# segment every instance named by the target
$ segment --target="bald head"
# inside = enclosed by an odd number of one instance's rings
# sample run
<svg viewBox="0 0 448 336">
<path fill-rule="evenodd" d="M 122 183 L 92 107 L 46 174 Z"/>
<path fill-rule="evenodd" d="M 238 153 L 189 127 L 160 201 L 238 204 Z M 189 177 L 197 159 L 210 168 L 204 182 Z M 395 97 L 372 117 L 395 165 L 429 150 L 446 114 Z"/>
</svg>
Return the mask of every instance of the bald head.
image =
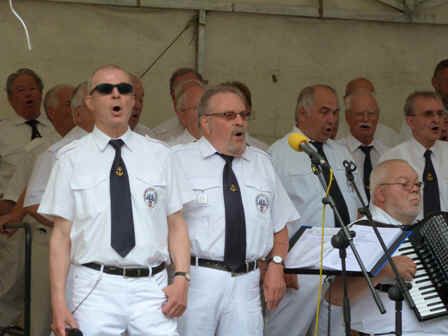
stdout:
<svg viewBox="0 0 448 336">
<path fill-rule="evenodd" d="M 418 175 L 414 168 L 409 165 L 406 161 L 397 159 L 393 160 L 388 160 L 378 164 L 372 172 L 370 179 L 370 185 L 372 193 L 372 203 L 383 210 L 395 219 L 404 224 L 409 224 L 413 222 L 419 213 L 421 196 Z"/>
<path fill-rule="evenodd" d="M 375 90 L 374 86 L 371 81 L 365 78 L 359 77 L 361 78 L 356 78 L 348 82 L 346 86 L 345 93 L 345 97 L 351 94 L 360 89 L 364 89 L 369 91 L 375 94 Z"/>
</svg>

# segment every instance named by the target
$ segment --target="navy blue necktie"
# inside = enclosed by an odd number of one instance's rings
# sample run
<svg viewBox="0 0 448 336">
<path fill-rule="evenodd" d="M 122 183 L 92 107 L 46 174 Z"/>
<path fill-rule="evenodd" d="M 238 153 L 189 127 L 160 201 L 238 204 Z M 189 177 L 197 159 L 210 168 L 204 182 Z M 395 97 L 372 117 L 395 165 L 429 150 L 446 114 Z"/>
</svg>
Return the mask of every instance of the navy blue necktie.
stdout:
<svg viewBox="0 0 448 336">
<path fill-rule="evenodd" d="M 423 180 L 424 186 L 423 193 L 423 197 L 424 217 L 426 217 L 430 214 L 436 212 L 440 212 L 440 198 L 438 184 L 437 176 L 432 163 L 431 157 L 432 151 L 427 149 L 424 154 L 425 160 L 425 166 L 423 174 Z"/>
<path fill-rule="evenodd" d="M 344 199 L 337 182 L 336 178 L 334 178 L 332 184 L 330 191 L 330 195 L 331 195 L 335 203 L 337 209 L 338 209 L 342 219 L 346 225 L 350 223 L 350 218 L 347 206 Z M 323 150 L 323 142 L 312 141 L 311 143 L 314 145 L 320 155 L 329 163 Z M 326 168 L 322 168 L 325 179 L 328 185 L 330 179 L 330 170 Z M 336 227 L 340 227 L 341 225 L 335 214 L 334 221 Z"/>
<path fill-rule="evenodd" d="M 33 120 L 29 120 L 25 121 L 26 124 L 30 126 L 32 130 L 31 139 L 32 140 L 38 137 L 42 137 L 39 131 L 38 132 L 37 124 L 39 124 L 39 121 L 32 119 Z"/>
<path fill-rule="evenodd" d="M 120 256 L 125 257 L 135 246 L 135 236 L 132 209 L 131 195 L 130 190 L 129 179 L 126 167 L 121 156 L 121 147 L 125 144 L 120 138 L 109 142 L 115 150 L 115 155 L 110 174 L 110 188 L 111 210 L 111 246 Z"/>
<path fill-rule="evenodd" d="M 225 207 L 225 239 L 224 262 L 232 267 L 232 271 L 236 271 L 245 263 L 246 257 L 246 234 L 245 217 L 241 194 L 238 182 L 232 168 L 233 157 L 219 153 L 216 153 L 219 155 L 226 161 L 223 171 L 223 192 Z"/>
<path fill-rule="evenodd" d="M 364 152 L 365 156 L 363 168 L 363 181 L 368 202 L 370 202 L 370 186 L 369 188 L 370 180 L 370 176 L 372 169 L 372 163 L 370 153 L 373 148 L 373 146 L 364 146 L 362 145 L 358 147 Z"/>
</svg>

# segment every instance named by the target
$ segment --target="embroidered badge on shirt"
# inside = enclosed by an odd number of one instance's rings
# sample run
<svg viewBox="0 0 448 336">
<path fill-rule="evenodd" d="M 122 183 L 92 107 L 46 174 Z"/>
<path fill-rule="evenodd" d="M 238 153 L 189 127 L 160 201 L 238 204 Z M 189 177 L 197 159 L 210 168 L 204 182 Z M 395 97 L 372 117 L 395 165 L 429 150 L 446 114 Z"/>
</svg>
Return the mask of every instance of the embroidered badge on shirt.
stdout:
<svg viewBox="0 0 448 336">
<path fill-rule="evenodd" d="M 153 188 L 147 188 L 144 193 L 143 198 L 144 196 L 144 201 L 147 203 L 148 207 L 153 208 L 157 203 L 158 198 L 157 191 Z"/>
<path fill-rule="evenodd" d="M 256 198 L 256 206 L 260 213 L 264 213 L 268 210 L 269 206 L 269 199 L 267 195 L 263 194 L 259 194 Z"/>
</svg>

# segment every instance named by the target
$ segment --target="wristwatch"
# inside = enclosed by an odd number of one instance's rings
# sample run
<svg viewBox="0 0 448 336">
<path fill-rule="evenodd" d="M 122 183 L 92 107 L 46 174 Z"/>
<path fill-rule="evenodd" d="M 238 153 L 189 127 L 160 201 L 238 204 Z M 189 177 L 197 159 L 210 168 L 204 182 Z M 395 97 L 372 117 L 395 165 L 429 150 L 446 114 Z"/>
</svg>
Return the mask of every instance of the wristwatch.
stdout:
<svg viewBox="0 0 448 336">
<path fill-rule="evenodd" d="M 272 257 L 268 259 L 268 263 L 272 262 L 276 264 L 280 264 L 284 266 L 284 261 L 282 257 L 280 256 L 272 256 Z"/>
<path fill-rule="evenodd" d="M 190 281 L 191 279 L 190 274 L 187 272 L 175 272 L 174 275 L 174 277 L 178 276 L 182 276 L 186 278 L 187 281 Z"/>
</svg>

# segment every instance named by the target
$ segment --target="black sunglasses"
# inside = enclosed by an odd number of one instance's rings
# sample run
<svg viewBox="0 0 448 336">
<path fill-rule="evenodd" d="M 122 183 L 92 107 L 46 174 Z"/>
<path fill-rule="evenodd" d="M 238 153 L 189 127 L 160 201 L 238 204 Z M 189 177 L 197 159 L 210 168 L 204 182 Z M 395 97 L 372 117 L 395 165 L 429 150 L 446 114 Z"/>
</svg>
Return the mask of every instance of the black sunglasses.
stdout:
<svg viewBox="0 0 448 336">
<path fill-rule="evenodd" d="M 105 95 L 111 94 L 112 93 L 114 88 L 117 88 L 119 93 L 125 95 L 127 95 L 133 93 L 133 87 L 131 84 L 122 82 L 124 83 L 115 84 L 105 83 L 103 83 L 98 85 L 90 91 L 90 95 L 92 95 L 92 93 L 96 91 L 100 94 Z"/>
</svg>

